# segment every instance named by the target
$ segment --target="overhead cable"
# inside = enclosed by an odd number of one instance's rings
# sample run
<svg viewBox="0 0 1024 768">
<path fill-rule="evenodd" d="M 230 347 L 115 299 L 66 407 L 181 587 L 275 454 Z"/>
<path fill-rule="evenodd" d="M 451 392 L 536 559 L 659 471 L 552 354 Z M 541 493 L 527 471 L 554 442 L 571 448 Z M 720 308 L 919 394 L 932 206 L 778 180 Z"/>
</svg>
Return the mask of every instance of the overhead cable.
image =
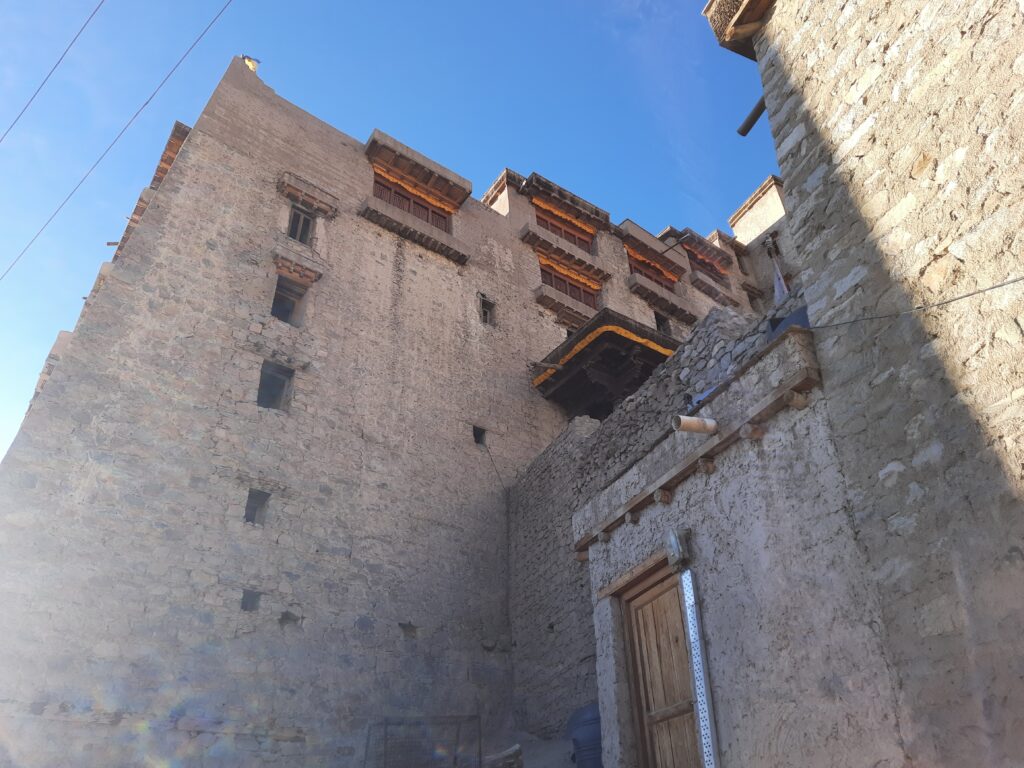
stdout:
<svg viewBox="0 0 1024 768">
<path fill-rule="evenodd" d="M 95 169 L 159 92 L 165 84 L 226 10 L 232 4 L 233 0 L 228 0 L 217 13 L 171 68 L 144 102 L 125 124 L 106 148 L 46 220 L 25 246 L 0 275 L 1 282 L 42 234 L 48 226 L 89 177 Z"/>
<path fill-rule="evenodd" d="M 18 114 L 0 137 L 1 144 L 7 136 L 24 114 L 66 56 L 74 44 L 104 3 L 105 0 L 99 2 L 71 40 L 60 56 Z"/>
</svg>

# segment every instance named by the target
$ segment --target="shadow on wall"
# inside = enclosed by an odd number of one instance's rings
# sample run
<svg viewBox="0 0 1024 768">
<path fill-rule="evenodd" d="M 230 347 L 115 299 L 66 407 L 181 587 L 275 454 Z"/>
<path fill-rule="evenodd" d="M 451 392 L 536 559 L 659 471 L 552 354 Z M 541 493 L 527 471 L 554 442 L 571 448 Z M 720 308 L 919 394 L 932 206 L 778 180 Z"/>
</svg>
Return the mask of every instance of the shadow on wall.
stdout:
<svg viewBox="0 0 1024 768">
<path fill-rule="evenodd" d="M 878 627 L 889 663 L 903 749 L 914 764 L 1000 766 L 1024 754 L 1024 614 L 1024 506 L 1021 502 L 1024 455 L 1024 282 L 931 310 L 815 331 L 828 408 L 848 492 L 848 513 L 880 596 L 884 626 Z M 781 3 L 755 43 L 785 187 L 790 232 L 796 247 L 789 255 L 816 326 L 904 310 L 1005 281 L 1024 272 L 1022 129 L 1024 57 L 1018 51 L 1024 20 L 1015 3 L 937 4 L 921 1 L 899 4 L 851 3 L 838 19 L 828 3 Z"/>
</svg>

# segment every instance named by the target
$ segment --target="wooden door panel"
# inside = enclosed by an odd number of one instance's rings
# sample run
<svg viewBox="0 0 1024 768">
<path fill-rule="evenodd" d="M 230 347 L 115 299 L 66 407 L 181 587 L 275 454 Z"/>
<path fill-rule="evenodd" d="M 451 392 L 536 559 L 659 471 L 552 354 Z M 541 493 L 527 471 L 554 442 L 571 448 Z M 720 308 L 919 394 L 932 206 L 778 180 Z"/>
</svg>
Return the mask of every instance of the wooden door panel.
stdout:
<svg viewBox="0 0 1024 768">
<path fill-rule="evenodd" d="M 696 736 L 696 727 L 693 711 L 686 714 L 657 723 L 652 730 L 652 740 L 654 744 L 655 762 L 657 768 L 701 768 L 700 751 Z"/>
<path fill-rule="evenodd" d="M 679 579 L 674 573 L 644 586 L 624 598 L 624 614 L 627 621 L 637 713 L 637 722 L 643 742 L 645 762 L 648 768 L 700 768 L 701 764 L 694 714 L 690 658 L 683 617 Z"/>
</svg>

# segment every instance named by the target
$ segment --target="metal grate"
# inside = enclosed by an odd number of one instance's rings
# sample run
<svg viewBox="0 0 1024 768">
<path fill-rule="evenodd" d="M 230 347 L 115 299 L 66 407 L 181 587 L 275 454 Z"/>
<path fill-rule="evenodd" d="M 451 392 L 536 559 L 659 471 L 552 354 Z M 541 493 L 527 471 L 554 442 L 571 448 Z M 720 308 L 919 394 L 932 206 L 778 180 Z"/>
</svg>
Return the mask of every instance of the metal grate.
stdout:
<svg viewBox="0 0 1024 768">
<path fill-rule="evenodd" d="M 699 614 L 696 602 L 693 575 L 691 569 L 684 569 L 680 575 L 683 591 L 688 640 L 690 645 L 693 683 L 698 727 L 703 758 L 703 768 L 717 768 L 716 747 L 712 708 L 710 698 Z"/>
<path fill-rule="evenodd" d="M 482 768 L 481 726 L 479 716 L 472 715 L 416 718 L 389 718 L 370 725 L 363 768 Z"/>
</svg>

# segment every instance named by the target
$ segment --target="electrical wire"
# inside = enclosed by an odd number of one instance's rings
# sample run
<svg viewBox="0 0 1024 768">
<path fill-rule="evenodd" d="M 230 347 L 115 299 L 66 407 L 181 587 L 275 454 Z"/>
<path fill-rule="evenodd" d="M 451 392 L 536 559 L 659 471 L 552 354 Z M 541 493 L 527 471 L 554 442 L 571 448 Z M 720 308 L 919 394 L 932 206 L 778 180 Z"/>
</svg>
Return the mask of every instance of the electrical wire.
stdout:
<svg viewBox="0 0 1024 768">
<path fill-rule="evenodd" d="M 483 445 L 490 460 L 490 462 L 498 479 L 500 484 L 507 495 L 508 489 L 503 480 L 499 472 L 495 462 L 491 453 L 488 446 L 484 442 Z"/>
<path fill-rule="evenodd" d="M 834 323 L 810 326 L 808 330 L 820 330 L 840 327 L 862 322 L 894 318 L 941 307 L 978 295 L 1024 281 L 1024 276 L 1019 276 L 1000 283 L 929 304 L 924 304 L 901 311 L 879 315 L 860 317 Z"/>
<path fill-rule="evenodd" d="M 0 137 L 0 145 L 10 132 L 19 121 L 55 71 L 62 62 L 72 47 L 106 0 L 101 0 L 99 2 L 71 40 L 60 56 L 18 114 Z"/>
<path fill-rule="evenodd" d="M 142 112 L 156 96 L 165 84 L 226 10 L 232 4 L 233 0 L 227 0 L 217 13 L 167 73 L 149 96 L 125 124 L 107 147 L 96 160 L 19 253 L 0 275 L 1 282 L 20 260 L 89 177 L 100 163 L 117 143 Z"/>
</svg>

